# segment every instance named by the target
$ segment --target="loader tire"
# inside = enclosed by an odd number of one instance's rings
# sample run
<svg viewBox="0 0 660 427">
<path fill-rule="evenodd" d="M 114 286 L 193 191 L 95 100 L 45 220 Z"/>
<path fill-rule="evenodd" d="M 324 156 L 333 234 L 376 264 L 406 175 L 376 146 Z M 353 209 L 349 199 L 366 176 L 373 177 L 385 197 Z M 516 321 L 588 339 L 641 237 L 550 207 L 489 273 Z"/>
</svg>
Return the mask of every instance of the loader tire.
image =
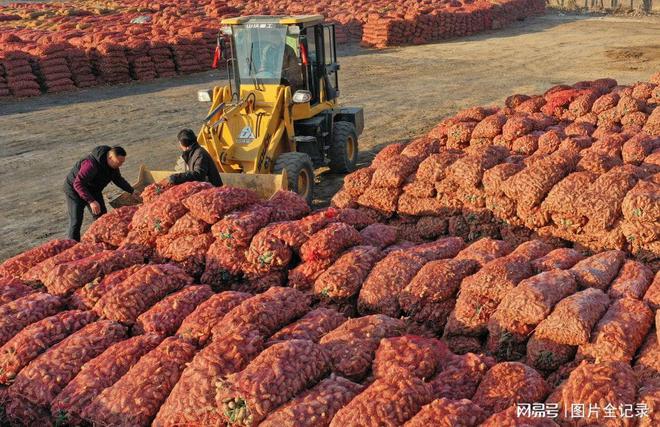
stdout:
<svg viewBox="0 0 660 427">
<path fill-rule="evenodd" d="M 344 121 L 336 121 L 333 127 L 333 141 L 328 151 L 329 165 L 330 170 L 334 173 L 345 173 L 355 171 L 358 155 L 358 139 L 355 127 L 352 123 Z"/>
<path fill-rule="evenodd" d="M 305 199 L 311 207 L 314 193 L 314 171 L 312 161 L 308 154 L 297 152 L 286 153 L 280 154 L 276 160 L 273 169 L 273 173 L 280 173 L 286 168 L 288 181 L 288 189 L 295 192 Z"/>
</svg>

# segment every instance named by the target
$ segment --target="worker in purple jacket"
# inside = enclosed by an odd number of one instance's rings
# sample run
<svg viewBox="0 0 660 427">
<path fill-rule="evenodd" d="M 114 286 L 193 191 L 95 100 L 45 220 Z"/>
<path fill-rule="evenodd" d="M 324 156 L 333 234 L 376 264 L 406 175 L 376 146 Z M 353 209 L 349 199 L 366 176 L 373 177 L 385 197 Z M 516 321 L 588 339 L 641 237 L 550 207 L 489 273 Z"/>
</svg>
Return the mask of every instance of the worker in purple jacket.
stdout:
<svg viewBox="0 0 660 427">
<path fill-rule="evenodd" d="M 64 186 L 64 191 L 66 196 L 69 220 L 68 233 L 69 238 L 80 242 L 80 233 L 83 220 L 84 209 L 87 205 L 95 220 L 107 212 L 102 193 L 103 189 L 111 182 L 123 190 L 132 194 L 135 189 L 122 177 L 119 169 L 125 161 L 126 152 L 121 146 L 96 146 L 90 154 L 76 163 L 68 174 Z"/>
</svg>

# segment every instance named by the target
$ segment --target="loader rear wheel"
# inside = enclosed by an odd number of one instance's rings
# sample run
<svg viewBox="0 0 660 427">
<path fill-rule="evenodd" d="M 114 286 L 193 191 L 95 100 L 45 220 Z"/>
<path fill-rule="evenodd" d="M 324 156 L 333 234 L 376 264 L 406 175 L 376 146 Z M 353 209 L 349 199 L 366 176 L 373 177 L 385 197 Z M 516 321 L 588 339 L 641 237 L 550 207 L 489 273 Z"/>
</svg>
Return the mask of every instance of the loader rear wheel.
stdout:
<svg viewBox="0 0 660 427">
<path fill-rule="evenodd" d="M 341 173 L 352 172 L 356 167 L 358 152 L 358 139 L 355 127 L 352 123 L 345 121 L 336 121 L 333 127 L 333 141 L 328 151 L 329 167 L 333 173 Z"/>
<path fill-rule="evenodd" d="M 291 152 L 279 155 L 275 162 L 273 169 L 273 173 L 281 173 L 285 168 L 287 172 L 289 190 L 294 191 L 306 200 L 309 205 L 312 203 L 314 190 L 314 172 L 312 160 L 307 153 Z"/>
</svg>

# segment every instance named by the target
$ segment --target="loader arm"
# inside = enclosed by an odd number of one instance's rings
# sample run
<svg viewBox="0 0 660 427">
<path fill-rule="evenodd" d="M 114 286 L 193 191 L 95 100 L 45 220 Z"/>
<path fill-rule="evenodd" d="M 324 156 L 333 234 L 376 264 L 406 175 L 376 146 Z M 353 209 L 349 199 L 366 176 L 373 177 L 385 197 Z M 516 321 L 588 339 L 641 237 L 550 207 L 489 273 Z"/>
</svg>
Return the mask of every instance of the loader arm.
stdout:
<svg viewBox="0 0 660 427">
<path fill-rule="evenodd" d="M 222 173 L 271 173 L 274 160 L 280 153 L 295 151 L 294 131 L 290 108 L 291 100 L 291 92 L 289 87 L 280 85 L 264 85 L 261 91 L 256 86 L 244 85 L 241 88 L 241 99 L 237 102 L 231 103 L 231 94 L 228 86 L 216 87 L 211 107 L 199 134 L 198 141 L 211 155 Z"/>
</svg>

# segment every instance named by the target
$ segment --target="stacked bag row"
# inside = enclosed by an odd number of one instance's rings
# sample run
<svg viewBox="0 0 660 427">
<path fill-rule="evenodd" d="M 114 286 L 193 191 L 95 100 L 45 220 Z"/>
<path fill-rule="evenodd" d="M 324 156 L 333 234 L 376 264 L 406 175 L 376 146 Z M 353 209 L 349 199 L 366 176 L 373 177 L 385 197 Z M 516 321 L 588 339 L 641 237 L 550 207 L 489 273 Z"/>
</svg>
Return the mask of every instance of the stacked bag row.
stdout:
<svg viewBox="0 0 660 427">
<path fill-rule="evenodd" d="M 417 233 L 419 239 L 432 218 L 452 235 L 461 236 L 469 240 L 485 236 L 520 242 L 536 235 L 573 242 L 581 249 L 598 251 L 608 249 L 625 250 L 648 262 L 657 263 L 660 253 L 658 236 L 660 152 L 660 86 L 657 74 L 650 81 L 622 87 L 610 78 L 551 88 L 543 95 L 514 95 L 508 98 L 505 107 L 473 107 L 443 121 L 426 136 L 405 144 L 394 144 L 386 147 L 376 156 L 371 165 L 345 177 L 343 189 L 332 198 L 334 207 L 371 209 L 384 220 Z"/>
<path fill-rule="evenodd" d="M 78 2 L 74 8 L 67 4 L 53 3 L 17 3 L 0 7 L 6 19 L 0 19 L 0 40 L 18 42 L 18 47 L 0 43 L 0 60 L 15 50 L 30 53 L 33 71 L 26 74 L 36 74 L 38 85 L 34 84 L 34 78 L 27 76 L 16 78 L 14 68 L 22 69 L 23 64 L 3 65 L 12 74 L 10 95 L 18 97 L 89 87 L 98 83 L 113 84 L 203 71 L 211 68 L 220 18 L 244 15 L 293 15 L 320 14 L 336 25 L 336 39 L 339 44 L 362 41 L 367 45 L 380 47 L 413 43 L 424 43 L 447 37 L 461 36 L 488 29 L 501 27 L 515 20 L 543 12 L 544 4 L 536 0 L 508 0 L 500 2 L 434 0 L 395 2 L 388 0 L 369 1 L 358 0 L 348 3 L 337 0 L 327 0 L 311 5 L 288 0 L 264 1 L 234 1 L 198 0 L 183 2 L 149 2 L 131 0 L 118 3 L 108 3 L 102 7 L 95 3 Z"/>
<path fill-rule="evenodd" d="M 648 267 L 615 250 L 590 256 L 535 239 L 517 246 L 500 240 L 482 239 L 468 245 L 459 237 L 442 237 L 427 243 L 408 242 L 396 226 L 379 224 L 367 209 L 327 209 L 310 213 L 303 199 L 290 192 L 280 192 L 267 201 L 259 201 L 252 191 L 195 182 L 174 186 L 153 184 L 142 193 L 144 204 L 117 209 L 96 221 L 86 232 L 82 243 L 57 239 L 0 264 L 0 323 L 0 361 L 3 373 L 0 399 L 11 424 L 63 424 L 160 425 L 197 424 L 280 425 L 308 414 L 311 425 L 422 425 L 431 417 L 457 417 L 470 425 L 500 425 L 517 420 L 517 404 L 543 402 L 565 408 L 572 402 L 599 404 L 602 395 L 615 394 L 614 405 L 649 405 L 648 416 L 639 420 L 651 423 L 658 375 L 657 314 L 660 281 Z M 582 393 L 585 384 L 593 384 L 594 394 Z"/>
<path fill-rule="evenodd" d="M 258 295 L 229 291 L 214 294 L 209 287 L 189 284 L 180 271 L 160 271 L 148 284 L 179 282 L 174 291 L 133 319 L 111 320 L 96 310 L 70 310 L 54 295 L 48 302 L 33 298 L 32 307 L 40 306 L 43 313 L 6 340 L 0 349 L 1 382 L 0 401 L 11 425 L 76 425 L 84 422 L 103 425 L 159 426 L 174 425 L 208 425 L 277 426 L 302 421 L 311 426 L 426 426 L 432 421 L 444 425 L 575 425 L 569 414 L 573 403 L 592 405 L 602 412 L 614 404 L 613 422 L 624 420 L 624 406 L 631 421 L 647 427 L 657 422 L 658 352 L 656 331 L 645 336 L 650 349 L 633 364 L 614 360 L 582 361 L 548 376 L 523 361 L 498 361 L 482 353 L 455 354 L 440 340 L 429 335 L 410 335 L 407 321 L 379 314 L 348 318 L 336 310 L 311 305 L 307 295 L 293 288 L 274 287 Z M 144 266 L 102 297 L 119 301 L 119 295 L 138 295 L 130 289 L 141 284 L 157 266 Z M 557 409 L 555 415 L 521 415 L 520 408 L 542 401 Z M 3 320 L 27 297 L 0 305 Z M 128 313 L 139 299 L 131 299 L 108 313 Z M 589 414 L 586 419 L 597 422 L 597 415 Z"/>
<path fill-rule="evenodd" d="M 370 14 L 368 20 L 364 25 L 363 30 L 362 45 L 380 48 L 410 44 L 423 44 L 443 39 L 467 36 L 483 31 L 502 28 L 518 20 L 544 13 L 546 3 L 536 0 L 514 0 L 499 2 L 475 1 L 439 1 L 428 4 L 417 2 L 404 2 L 405 6 L 394 8 L 383 14 Z"/>
</svg>

